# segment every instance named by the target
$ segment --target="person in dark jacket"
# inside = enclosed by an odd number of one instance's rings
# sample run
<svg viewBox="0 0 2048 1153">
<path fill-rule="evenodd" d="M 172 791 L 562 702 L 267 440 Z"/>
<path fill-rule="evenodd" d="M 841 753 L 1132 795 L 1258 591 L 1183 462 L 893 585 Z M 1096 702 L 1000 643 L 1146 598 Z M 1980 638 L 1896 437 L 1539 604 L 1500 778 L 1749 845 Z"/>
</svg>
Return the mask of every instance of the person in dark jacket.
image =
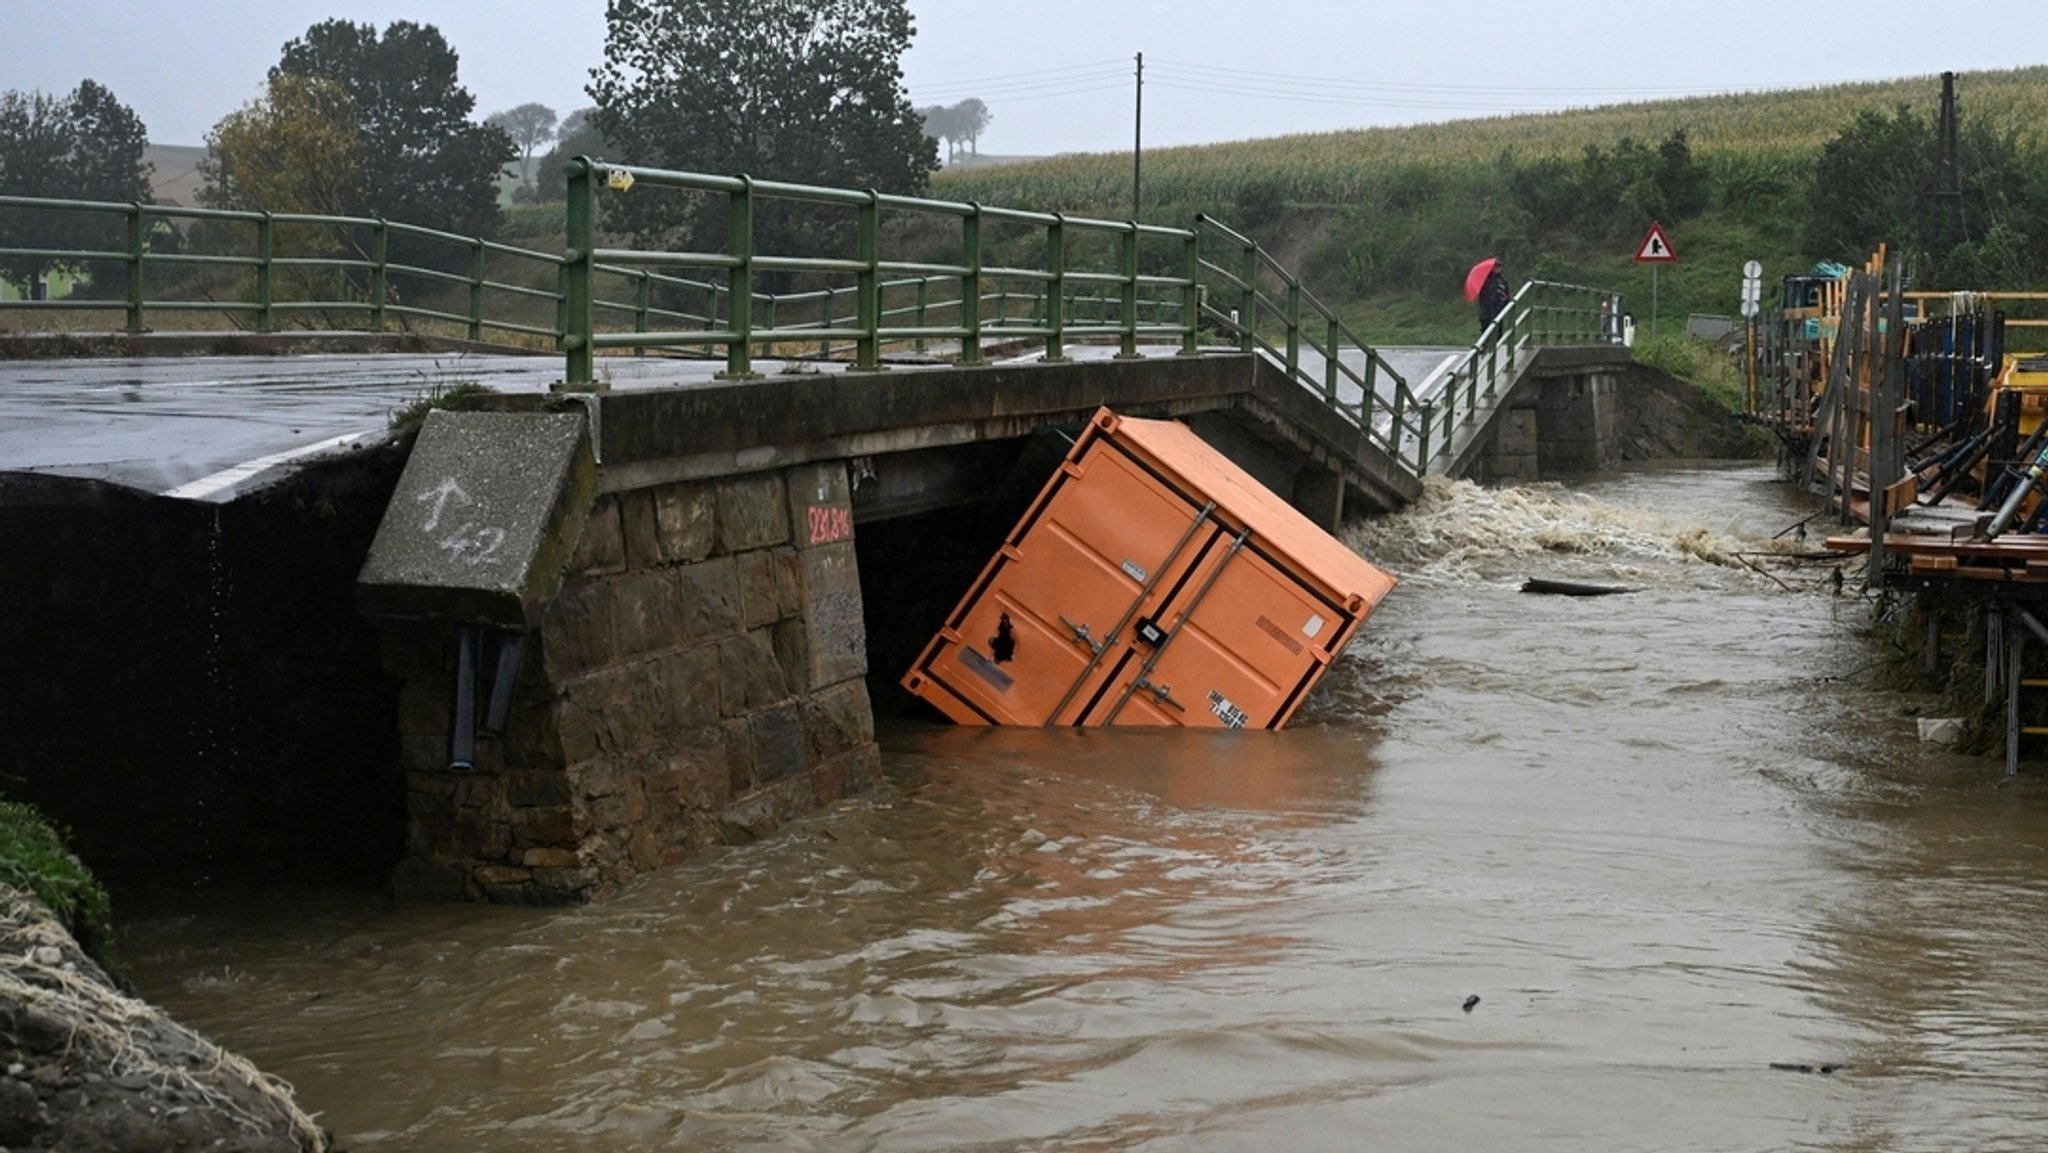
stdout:
<svg viewBox="0 0 2048 1153">
<path fill-rule="evenodd" d="M 1496 265 L 1486 276 L 1476 300 L 1479 321 L 1482 334 L 1507 308 L 1511 298 L 1509 283 L 1500 266 Z"/>
</svg>

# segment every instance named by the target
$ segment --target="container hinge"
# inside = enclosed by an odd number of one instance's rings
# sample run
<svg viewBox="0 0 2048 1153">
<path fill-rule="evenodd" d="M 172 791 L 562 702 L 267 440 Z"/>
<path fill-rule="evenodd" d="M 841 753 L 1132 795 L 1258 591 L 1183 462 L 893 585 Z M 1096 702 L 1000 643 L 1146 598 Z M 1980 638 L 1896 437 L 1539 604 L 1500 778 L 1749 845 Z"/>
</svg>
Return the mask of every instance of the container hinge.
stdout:
<svg viewBox="0 0 2048 1153">
<path fill-rule="evenodd" d="M 1105 645 L 1095 640 L 1088 625 L 1084 623 L 1076 623 L 1067 618 L 1062 614 L 1059 620 L 1072 631 L 1075 641 L 1090 648 L 1094 654 L 1099 655 L 1104 651 Z"/>
<path fill-rule="evenodd" d="M 1186 712 L 1186 707 L 1172 697 L 1170 685 L 1152 682 L 1142 675 L 1133 682 L 1133 688 L 1148 691 L 1158 703 L 1168 706 L 1178 711 Z"/>
</svg>

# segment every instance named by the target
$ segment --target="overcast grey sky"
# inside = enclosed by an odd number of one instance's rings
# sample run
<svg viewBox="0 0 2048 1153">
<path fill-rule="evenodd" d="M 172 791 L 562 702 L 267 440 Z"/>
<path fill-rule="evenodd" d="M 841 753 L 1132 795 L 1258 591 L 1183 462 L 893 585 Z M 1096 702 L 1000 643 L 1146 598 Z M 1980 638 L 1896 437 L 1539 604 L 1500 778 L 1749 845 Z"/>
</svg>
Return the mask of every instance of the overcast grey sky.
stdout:
<svg viewBox="0 0 2048 1153">
<path fill-rule="evenodd" d="M 982 150 L 1000 154 L 1127 150 L 1132 138 L 1132 55 L 1146 54 L 1145 139 L 1147 147 L 1467 117 L 1762 87 L 1787 87 L 2048 62 L 2048 3 L 2034 0 L 1860 0 L 1850 7 L 1757 2 L 1554 0 L 1037 0 L 910 0 L 918 35 L 905 60 L 906 80 L 918 105 L 981 97 L 995 114 Z M 158 143 L 199 144 L 218 118 L 257 95 L 284 42 L 330 16 L 383 25 L 406 18 L 438 26 L 461 56 L 460 79 L 477 96 L 479 116 L 531 100 L 566 111 L 589 103 L 582 89 L 603 48 L 605 4 L 594 0 L 0 0 L 0 89 L 69 90 L 87 76 L 104 84 L 139 113 Z"/>
</svg>

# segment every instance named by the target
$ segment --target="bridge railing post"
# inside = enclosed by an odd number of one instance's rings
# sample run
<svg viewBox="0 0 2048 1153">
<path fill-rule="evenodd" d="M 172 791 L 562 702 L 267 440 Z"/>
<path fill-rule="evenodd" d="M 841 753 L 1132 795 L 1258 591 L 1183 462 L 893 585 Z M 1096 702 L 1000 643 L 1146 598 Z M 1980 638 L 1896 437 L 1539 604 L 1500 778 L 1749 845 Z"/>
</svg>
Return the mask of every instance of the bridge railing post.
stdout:
<svg viewBox="0 0 2048 1153">
<path fill-rule="evenodd" d="M 1493 382 L 1500 370 L 1499 355 L 1505 334 L 1504 326 L 1498 319 L 1492 327 L 1484 361 L 1484 375 L 1487 381 L 1486 392 L 1489 397 L 1493 392 Z M 1470 400 L 1466 418 L 1468 422 L 1474 418 L 1480 397 L 1479 379 L 1482 373 L 1475 371 L 1472 381 Z"/>
<path fill-rule="evenodd" d="M 863 266 L 856 276 L 856 288 L 859 337 L 856 348 L 855 367 L 862 370 L 878 370 L 880 366 L 880 331 L 881 325 L 879 261 L 880 207 L 879 192 L 869 189 L 866 204 L 860 205 L 857 239 L 857 257 Z"/>
<path fill-rule="evenodd" d="M 266 333 L 273 331 L 273 288 L 274 222 L 271 212 L 264 211 L 257 221 L 257 246 L 256 295 L 258 331 Z"/>
<path fill-rule="evenodd" d="M 1183 277 L 1181 309 L 1182 339 L 1181 356 L 1199 355 L 1199 334 L 1202 321 L 1201 305 L 1202 301 L 1201 277 L 1200 228 L 1190 228 L 1183 239 Z"/>
<path fill-rule="evenodd" d="M 1046 225 L 1046 265 L 1049 279 L 1045 287 L 1047 332 L 1044 358 L 1051 362 L 1065 362 L 1066 293 L 1065 216 L 1054 212 L 1052 222 Z"/>
<path fill-rule="evenodd" d="M 1338 384 L 1341 329 L 1335 315 L 1326 318 L 1325 339 L 1324 391 L 1326 402 L 1335 407 L 1338 403 Z"/>
<path fill-rule="evenodd" d="M 916 283 L 915 312 L 917 329 L 923 330 L 928 324 L 929 296 L 928 276 L 919 276 Z M 914 347 L 918 353 L 926 352 L 927 340 L 921 333 L 916 339 Z"/>
<path fill-rule="evenodd" d="M 1518 328 L 1525 316 L 1511 307 L 1497 333 L 1495 341 L 1490 351 L 1484 393 L 1486 399 L 1491 400 L 1497 395 L 1499 381 L 1502 373 L 1501 354 L 1505 348 L 1508 358 L 1507 369 L 1513 369 L 1514 342 L 1518 333 Z M 1476 412 L 1479 398 L 1476 394 L 1472 405 Z"/>
<path fill-rule="evenodd" d="M 1241 255 L 1242 295 L 1239 340 L 1240 351 L 1251 352 L 1256 348 L 1256 332 L 1258 320 L 1258 300 L 1257 281 L 1259 266 L 1257 248 L 1248 243 L 1243 246 Z"/>
<path fill-rule="evenodd" d="M 1434 406 L 1424 405 L 1421 410 L 1417 448 L 1416 472 L 1419 476 L 1426 472 L 1431 455 L 1432 418 L 1434 413 Z M 1398 441 L 1401 426 L 1402 398 L 1397 394 L 1394 406 L 1394 433 Z"/>
<path fill-rule="evenodd" d="M 637 273 L 635 288 L 635 334 L 646 334 L 649 330 L 649 315 L 652 304 L 652 275 L 649 270 L 643 269 Z M 635 356 L 645 356 L 646 350 L 645 345 L 635 345 Z"/>
<path fill-rule="evenodd" d="M 369 296 L 370 328 L 379 333 L 384 330 L 386 309 L 389 292 L 388 266 L 389 234 L 387 222 L 380 216 L 374 220 L 371 237 L 371 265 L 369 281 Z"/>
<path fill-rule="evenodd" d="M 820 306 L 820 331 L 832 329 L 834 321 L 834 304 L 836 289 L 829 288 L 821 293 Z M 829 359 L 831 355 L 830 336 L 820 336 L 818 354 L 821 359 Z"/>
<path fill-rule="evenodd" d="M 126 311 L 126 331 L 131 334 L 142 333 L 144 300 L 143 270 L 148 228 L 145 216 L 145 206 L 137 202 L 129 204 L 126 211 L 127 239 L 126 259 L 128 272 Z"/>
<path fill-rule="evenodd" d="M 762 296 L 764 316 L 761 325 L 768 330 L 776 330 L 778 323 L 778 298 L 773 295 Z M 773 350 L 769 342 L 763 341 L 755 354 L 759 359 L 767 359 L 772 356 Z"/>
<path fill-rule="evenodd" d="M 469 303 L 467 321 L 467 337 L 472 342 L 480 341 L 482 336 L 483 307 L 485 291 L 486 253 L 484 242 L 479 238 L 471 242 L 470 280 L 468 287 Z"/>
<path fill-rule="evenodd" d="M 566 237 L 560 276 L 561 311 L 559 347 L 565 356 L 565 383 L 570 386 L 587 386 L 593 381 L 593 350 L 594 321 L 593 296 L 596 166 L 588 158 L 577 157 L 566 165 Z"/>
<path fill-rule="evenodd" d="M 749 176 L 740 175 L 740 188 L 728 193 L 728 246 L 734 261 L 728 272 L 727 297 L 729 323 L 733 339 L 728 344 L 727 366 L 724 375 L 731 378 L 745 378 L 751 375 L 752 292 L 754 247 L 753 226 L 754 213 L 752 180 Z"/>
<path fill-rule="evenodd" d="M 982 211 L 978 203 L 970 203 L 968 213 L 962 217 L 962 266 L 967 270 L 962 276 L 960 304 L 962 336 L 961 363 L 972 367 L 984 364 L 981 346 L 982 241 L 981 237 Z"/>
<path fill-rule="evenodd" d="M 1299 372 L 1301 337 L 1301 289 L 1297 280 L 1288 277 L 1285 299 L 1286 315 L 1286 336 L 1285 340 L 1286 366 L 1290 378 L 1298 378 Z"/>
</svg>

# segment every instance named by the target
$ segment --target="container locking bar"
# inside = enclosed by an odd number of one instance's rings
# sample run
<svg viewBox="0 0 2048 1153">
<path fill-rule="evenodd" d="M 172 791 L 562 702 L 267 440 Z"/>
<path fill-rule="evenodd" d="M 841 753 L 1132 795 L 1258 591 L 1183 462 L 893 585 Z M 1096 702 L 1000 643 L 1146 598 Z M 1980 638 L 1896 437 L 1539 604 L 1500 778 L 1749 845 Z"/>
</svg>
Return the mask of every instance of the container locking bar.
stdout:
<svg viewBox="0 0 2048 1153">
<path fill-rule="evenodd" d="M 1136 691 L 1153 688 L 1148 676 L 1155 668 L 1167 648 L 1185 626 L 1213 588 L 1218 579 L 1248 540 L 1252 528 L 1248 524 L 1236 536 L 1224 555 L 1209 572 L 1173 625 L 1153 649 L 1141 666 L 1137 676 L 1120 694 L 1104 723 L 1112 724 Z M 1154 689 L 1154 695 L 1163 700 L 1167 699 L 1160 690 Z"/>
<path fill-rule="evenodd" d="M 1044 727 L 1052 727 L 1060 723 L 1060 717 L 1082 686 L 1100 664 L 1106 651 L 1117 643 L 1125 628 L 1137 614 L 1158 583 L 1184 551 L 1199 529 L 1210 520 L 1215 506 L 1215 501 L 1208 501 L 1202 506 L 1167 555 L 1141 583 L 1137 594 L 1109 634 L 1099 643 L 1091 643 L 1094 654 L 1047 716 Z"/>
</svg>

